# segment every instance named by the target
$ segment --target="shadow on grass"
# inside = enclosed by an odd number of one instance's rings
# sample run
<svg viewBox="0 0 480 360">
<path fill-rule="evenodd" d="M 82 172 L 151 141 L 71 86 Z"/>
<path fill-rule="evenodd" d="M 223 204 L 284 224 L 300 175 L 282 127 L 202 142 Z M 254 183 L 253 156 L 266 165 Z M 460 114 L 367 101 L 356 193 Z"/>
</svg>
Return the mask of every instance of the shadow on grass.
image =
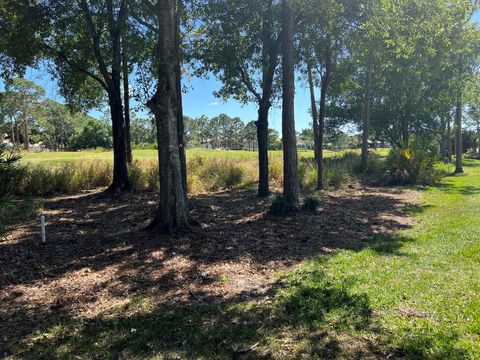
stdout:
<svg viewBox="0 0 480 360">
<path fill-rule="evenodd" d="M 465 185 L 463 186 L 456 184 L 455 185 L 447 183 L 441 183 L 434 186 L 437 187 L 435 188 L 441 189 L 443 193 L 451 195 L 460 195 L 467 196 L 476 195 L 480 194 L 480 187 L 472 185 Z"/>
<path fill-rule="evenodd" d="M 432 208 L 433 206 L 429 204 L 407 204 L 405 207 L 405 211 L 408 215 L 412 216 L 416 216 L 422 214 L 426 211 Z"/>
<path fill-rule="evenodd" d="M 240 358 L 263 359 L 278 358 L 282 353 L 290 358 L 295 358 L 299 355 L 333 359 L 349 355 L 357 357 L 367 353 L 364 347 L 349 348 L 347 355 L 341 343 L 349 340 L 336 335 L 344 329 L 364 330 L 371 327 L 371 307 L 367 296 L 350 293 L 351 281 L 347 279 L 340 283 L 327 280 L 319 267 L 320 262 L 317 266 L 292 274 L 271 290 L 270 295 L 257 302 L 230 301 L 212 305 L 164 305 L 156 306 L 153 301 L 140 297 L 127 306 L 114 312 L 89 320 L 71 319 L 42 330 L 43 335 L 20 345 L 30 349 L 20 354 L 27 357 L 34 356 L 38 359 L 67 358 L 103 359 L 126 358 L 145 358 L 154 356 L 173 359 L 219 359 Z"/>
</svg>

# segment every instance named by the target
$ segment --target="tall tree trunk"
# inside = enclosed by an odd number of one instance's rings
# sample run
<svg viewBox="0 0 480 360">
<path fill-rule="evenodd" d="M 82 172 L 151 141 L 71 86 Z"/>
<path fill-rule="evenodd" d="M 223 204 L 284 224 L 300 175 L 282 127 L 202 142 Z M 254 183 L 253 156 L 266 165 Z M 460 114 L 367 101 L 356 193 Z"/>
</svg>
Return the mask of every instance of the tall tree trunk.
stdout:
<svg viewBox="0 0 480 360">
<path fill-rule="evenodd" d="M 371 50 L 369 50 L 367 61 L 366 71 L 365 75 L 364 94 L 363 115 L 362 138 L 361 161 L 360 167 L 362 172 L 366 171 L 368 163 L 368 149 L 369 129 L 370 107 L 370 99 L 372 76 L 372 72 L 373 54 Z"/>
<path fill-rule="evenodd" d="M 28 121 L 27 117 L 25 115 L 23 122 L 23 136 L 24 146 L 24 150 L 28 151 L 30 148 L 29 134 Z"/>
<path fill-rule="evenodd" d="M 330 36 L 327 35 L 327 40 L 325 44 L 325 73 L 322 79 L 321 91 L 320 104 L 319 123 L 318 130 L 318 144 L 317 175 L 317 189 L 320 190 L 324 188 L 323 170 L 323 158 L 324 136 L 325 129 L 326 107 L 326 98 L 330 83 L 331 78 L 332 66 L 332 56 L 331 47 Z"/>
<path fill-rule="evenodd" d="M 451 120 L 449 116 L 447 119 L 447 159 L 450 164 L 452 161 L 453 156 L 452 145 L 452 141 L 451 124 Z"/>
<path fill-rule="evenodd" d="M 295 94 L 294 81 L 293 37 L 294 33 L 294 21 L 292 0 L 282 0 L 282 41 L 283 63 L 282 75 L 283 91 L 282 126 L 284 163 L 284 201 L 285 205 L 294 207 L 298 206 L 300 193 L 298 175 L 298 167 L 295 124 L 294 113 L 294 98 Z"/>
<path fill-rule="evenodd" d="M 126 8 L 127 4 L 126 0 L 121 0 L 117 18 L 115 21 L 115 14 L 114 5 L 112 0 L 106 0 L 104 3 L 107 10 L 109 40 L 111 41 L 111 68 L 109 69 L 101 50 L 101 35 L 91 11 L 87 0 L 79 0 L 79 4 L 82 10 L 86 25 L 86 29 L 90 36 L 94 55 L 98 64 L 98 68 L 104 81 L 100 82 L 106 91 L 108 95 L 112 124 L 113 147 L 114 153 L 114 167 L 112 183 L 106 191 L 112 193 L 119 193 L 130 189 L 130 183 L 128 179 L 128 174 L 126 144 L 126 127 L 122 100 L 121 87 L 122 61 L 121 38 L 126 22 Z"/>
<path fill-rule="evenodd" d="M 477 142 L 478 140 L 477 149 L 477 153 L 479 153 L 480 155 L 480 124 L 478 124 L 477 127 Z"/>
<path fill-rule="evenodd" d="M 460 98 L 457 100 L 456 113 L 456 141 L 455 145 L 456 155 L 456 164 L 455 173 L 463 173 L 463 163 L 462 158 L 463 154 L 462 135 L 462 104 Z"/>
<path fill-rule="evenodd" d="M 128 178 L 127 156 L 126 145 L 126 134 L 124 114 L 122 103 L 121 89 L 121 80 L 120 71 L 112 71 L 112 80 L 113 88 L 109 93 L 109 101 L 112 123 L 113 144 L 114 156 L 114 161 L 113 178 L 112 183 L 106 191 L 112 193 L 119 193 L 131 190 L 131 185 Z"/>
<path fill-rule="evenodd" d="M 307 65 L 307 73 L 309 86 L 310 96 L 311 107 L 312 123 L 313 132 L 314 148 L 314 157 L 318 164 L 320 150 L 319 149 L 318 126 L 318 113 L 316 100 L 315 93 L 315 86 L 313 78 L 312 67 L 310 61 Z"/>
<path fill-rule="evenodd" d="M 188 219 L 186 197 L 183 184 L 181 158 L 179 146 L 178 129 L 179 104 L 178 91 L 178 51 L 176 38 L 178 9 L 177 0 L 159 0 L 156 7 L 158 24 L 157 53 L 157 87 L 156 92 L 147 105 L 155 116 L 157 128 L 157 135 L 160 178 L 160 202 L 155 219 L 149 228 L 156 228 L 163 232 L 169 232 L 188 227 Z"/>
<path fill-rule="evenodd" d="M 126 154 L 128 164 L 132 164 L 133 160 L 132 150 L 131 135 L 131 126 L 130 103 L 129 81 L 129 77 L 128 62 L 126 52 L 126 46 L 123 42 L 122 51 L 122 70 L 123 84 L 124 104 L 125 132 L 126 150 Z"/>
<path fill-rule="evenodd" d="M 16 145 L 15 132 L 15 126 L 14 122 L 12 122 L 11 127 L 11 140 L 14 147 Z"/>
<path fill-rule="evenodd" d="M 446 118 L 442 116 L 441 119 L 441 128 L 442 134 L 440 144 L 440 152 L 439 150 L 441 160 L 444 161 L 447 159 L 447 131 Z"/>
<path fill-rule="evenodd" d="M 271 102 L 273 83 L 275 73 L 278 63 L 279 42 L 273 40 L 272 36 L 272 5 L 273 1 L 270 1 L 263 17 L 262 24 L 262 95 L 259 99 L 258 120 L 256 124 L 257 128 L 258 158 L 259 156 L 259 176 L 258 197 L 265 197 L 270 194 L 269 185 L 269 171 L 268 148 L 268 134 L 269 112 L 271 106 Z"/>
<path fill-rule="evenodd" d="M 20 146 L 20 131 L 18 121 L 16 121 L 15 124 L 15 142 L 18 146 L 19 148 Z"/>
<path fill-rule="evenodd" d="M 181 165 L 182 183 L 184 191 L 185 201 L 186 203 L 188 199 L 187 172 L 186 149 L 185 129 L 183 109 L 182 90 L 182 83 L 181 81 L 182 77 L 181 66 L 182 62 L 181 45 L 180 17 L 177 13 L 175 30 L 176 56 L 177 57 L 175 70 L 176 74 L 177 107 L 178 114 L 177 115 L 177 128 L 179 147 L 180 159 Z M 177 12 L 180 12 L 182 8 L 182 0 L 177 0 Z"/>
<path fill-rule="evenodd" d="M 270 193 L 269 189 L 268 148 L 268 122 L 269 104 L 265 104 L 261 101 L 258 112 L 257 133 L 258 146 L 259 168 L 259 178 L 258 197 L 267 197 Z"/>
</svg>

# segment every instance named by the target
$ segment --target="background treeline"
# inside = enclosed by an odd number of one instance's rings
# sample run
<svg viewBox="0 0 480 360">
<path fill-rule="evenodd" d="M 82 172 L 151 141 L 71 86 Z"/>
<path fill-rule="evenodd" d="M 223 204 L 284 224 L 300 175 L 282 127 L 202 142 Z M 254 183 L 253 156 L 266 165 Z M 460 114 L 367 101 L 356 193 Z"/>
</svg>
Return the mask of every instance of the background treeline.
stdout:
<svg viewBox="0 0 480 360">
<path fill-rule="evenodd" d="M 0 132 L 2 139 L 15 148 L 28 150 L 41 151 L 47 149 L 57 151 L 73 151 L 90 148 L 112 148 L 111 126 L 108 121 L 96 119 L 80 111 L 75 111 L 60 103 L 44 97 L 44 89 L 32 82 L 21 78 L 15 78 L 8 82 L 6 91 L 0 92 Z"/>
</svg>

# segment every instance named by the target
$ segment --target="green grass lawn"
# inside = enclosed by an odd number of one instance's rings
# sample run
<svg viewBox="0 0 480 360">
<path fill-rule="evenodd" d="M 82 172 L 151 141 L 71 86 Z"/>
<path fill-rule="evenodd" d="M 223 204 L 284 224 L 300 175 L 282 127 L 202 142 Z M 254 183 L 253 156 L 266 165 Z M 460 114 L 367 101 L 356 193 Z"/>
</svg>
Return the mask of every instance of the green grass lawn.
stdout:
<svg viewBox="0 0 480 360">
<path fill-rule="evenodd" d="M 252 350 L 254 357 L 273 355 L 277 358 L 359 358 L 480 359 L 480 161 L 467 161 L 465 165 L 466 174 L 447 178 L 439 185 L 423 191 L 421 203 L 407 208 L 416 219 L 414 226 L 390 236 L 384 236 L 369 240 L 360 250 L 341 250 L 305 263 L 298 271 L 280 275 L 282 280 L 268 299 L 210 305 L 179 306 L 155 304 L 155 299 L 143 296 L 126 306 L 109 312 L 93 320 L 77 319 L 48 326 L 24 344 L 37 358 L 118 358 L 119 354 L 127 358 L 166 358 L 225 359 L 232 358 L 232 347 L 258 344 L 260 350 Z"/>
<path fill-rule="evenodd" d="M 399 233 L 396 239 L 389 239 L 390 243 L 377 240 L 382 251 L 375 247 L 358 252 L 343 250 L 326 262 L 320 261 L 313 262 L 306 267 L 323 272 L 337 283 L 351 283 L 350 293 L 369 298 L 370 307 L 379 317 L 379 321 L 389 338 L 389 342 L 411 357 L 422 358 L 440 358 L 449 359 L 480 358 L 480 162 L 468 161 L 465 165 L 466 174 L 447 178 L 439 186 L 428 188 L 424 193 L 421 205 L 410 208 L 419 223 L 410 230 Z"/>
<path fill-rule="evenodd" d="M 88 150 L 77 152 L 54 152 L 30 154 L 23 154 L 22 161 L 32 163 L 72 162 L 76 161 L 101 160 L 113 160 L 113 152 L 101 152 Z M 250 151 L 230 151 L 206 149 L 190 149 L 186 152 L 188 157 L 193 157 L 198 156 L 208 158 L 250 159 L 257 159 L 257 153 Z M 157 158 L 157 150 L 134 150 L 133 155 L 135 159 Z M 335 151 L 325 150 L 325 157 L 330 157 L 336 155 L 341 155 L 347 151 L 351 151 L 359 153 L 359 150 Z M 313 151 L 299 151 L 299 157 L 313 157 Z M 380 149 L 375 152 L 381 155 L 387 155 L 388 149 Z M 282 151 L 270 151 L 271 156 L 281 156 Z"/>
</svg>

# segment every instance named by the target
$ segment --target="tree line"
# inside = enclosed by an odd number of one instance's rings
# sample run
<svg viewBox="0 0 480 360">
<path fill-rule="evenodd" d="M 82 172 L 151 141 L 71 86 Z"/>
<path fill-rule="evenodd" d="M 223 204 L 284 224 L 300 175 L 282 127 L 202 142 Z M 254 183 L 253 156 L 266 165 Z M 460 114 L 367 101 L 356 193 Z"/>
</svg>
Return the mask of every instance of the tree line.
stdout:
<svg viewBox="0 0 480 360">
<path fill-rule="evenodd" d="M 45 90 L 31 81 L 21 78 L 14 78 L 7 81 L 6 90 L 0 93 L 0 132 L 8 137 L 11 144 L 16 148 L 30 149 L 31 139 L 35 144 L 40 144 L 47 149 L 57 151 L 71 151 L 100 148 L 111 149 L 113 144 L 110 126 L 108 120 L 97 119 L 87 115 L 83 112 L 45 97 Z M 255 121 L 246 123 L 238 117 L 231 117 L 226 114 L 221 114 L 212 118 L 203 115 L 197 118 L 184 117 L 186 147 L 208 147 L 213 148 L 257 150 Z M 152 118 L 139 118 L 133 112 L 130 116 L 130 137 L 131 147 L 155 148 L 155 124 Z M 278 131 L 269 128 L 268 147 L 271 151 L 281 149 L 281 144 Z"/>
<path fill-rule="evenodd" d="M 188 227 L 185 148 L 186 140 L 182 101 L 182 78 L 187 71 L 199 76 L 215 76 L 223 84 L 216 94 L 219 98 L 233 98 L 244 103 L 256 103 L 259 117 L 255 122 L 259 157 L 259 196 L 269 195 L 268 164 L 269 109 L 278 101 L 282 106 L 282 137 L 284 157 L 284 201 L 287 206 L 295 207 L 299 200 L 294 104 L 295 80 L 300 79 L 308 84 L 319 189 L 323 187 L 323 153 L 326 123 L 356 124 L 363 130 L 361 167 L 367 166 L 369 138 L 384 140 L 396 148 L 408 149 L 416 137 L 444 144 L 446 157 L 452 156 L 451 139 L 455 132 L 456 172 L 462 172 L 462 130 L 465 110 L 473 111 L 478 104 L 478 82 L 479 31 L 470 20 L 479 3 L 469 0 L 360 0 L 199 0 L 188 2 L 177 0 L 58 0 L 32 1 L 0 0 L 1 24 L 0 57 L 4 77 L 22 73 L 27 67 L 46 63 L 59 84 L 62 95 L 71 105 L 89 109 L 104 100 L 110 108 L 114 155 L 114 176 L 109 192 L 129 190 L 127 167 L 132 158 L 130 102 L 132 96 L 155 116 L 160 168 L 160 205 L 154 225 L 164 229 Z"/>
<path fill-rule="evenodd" d="M 14 78 L 7 82 L 6 91 L 0 92 L 0 133 L 2 141 L 7 140 L 13 148 L 22 148 L 28 151 L 32 144 L 41 145 L 41 149 L 45 148 L 57 151 L 73 151 L 90 148 L 110 148 L 112 143 L 111 131 L 109 121 L 102 121 L 87 115 L 83 112 L 70 109 L 66 106 L 53 100 L 44 98 L 45 90 L 33 82 L 20 78 Z"/>
</svg>

